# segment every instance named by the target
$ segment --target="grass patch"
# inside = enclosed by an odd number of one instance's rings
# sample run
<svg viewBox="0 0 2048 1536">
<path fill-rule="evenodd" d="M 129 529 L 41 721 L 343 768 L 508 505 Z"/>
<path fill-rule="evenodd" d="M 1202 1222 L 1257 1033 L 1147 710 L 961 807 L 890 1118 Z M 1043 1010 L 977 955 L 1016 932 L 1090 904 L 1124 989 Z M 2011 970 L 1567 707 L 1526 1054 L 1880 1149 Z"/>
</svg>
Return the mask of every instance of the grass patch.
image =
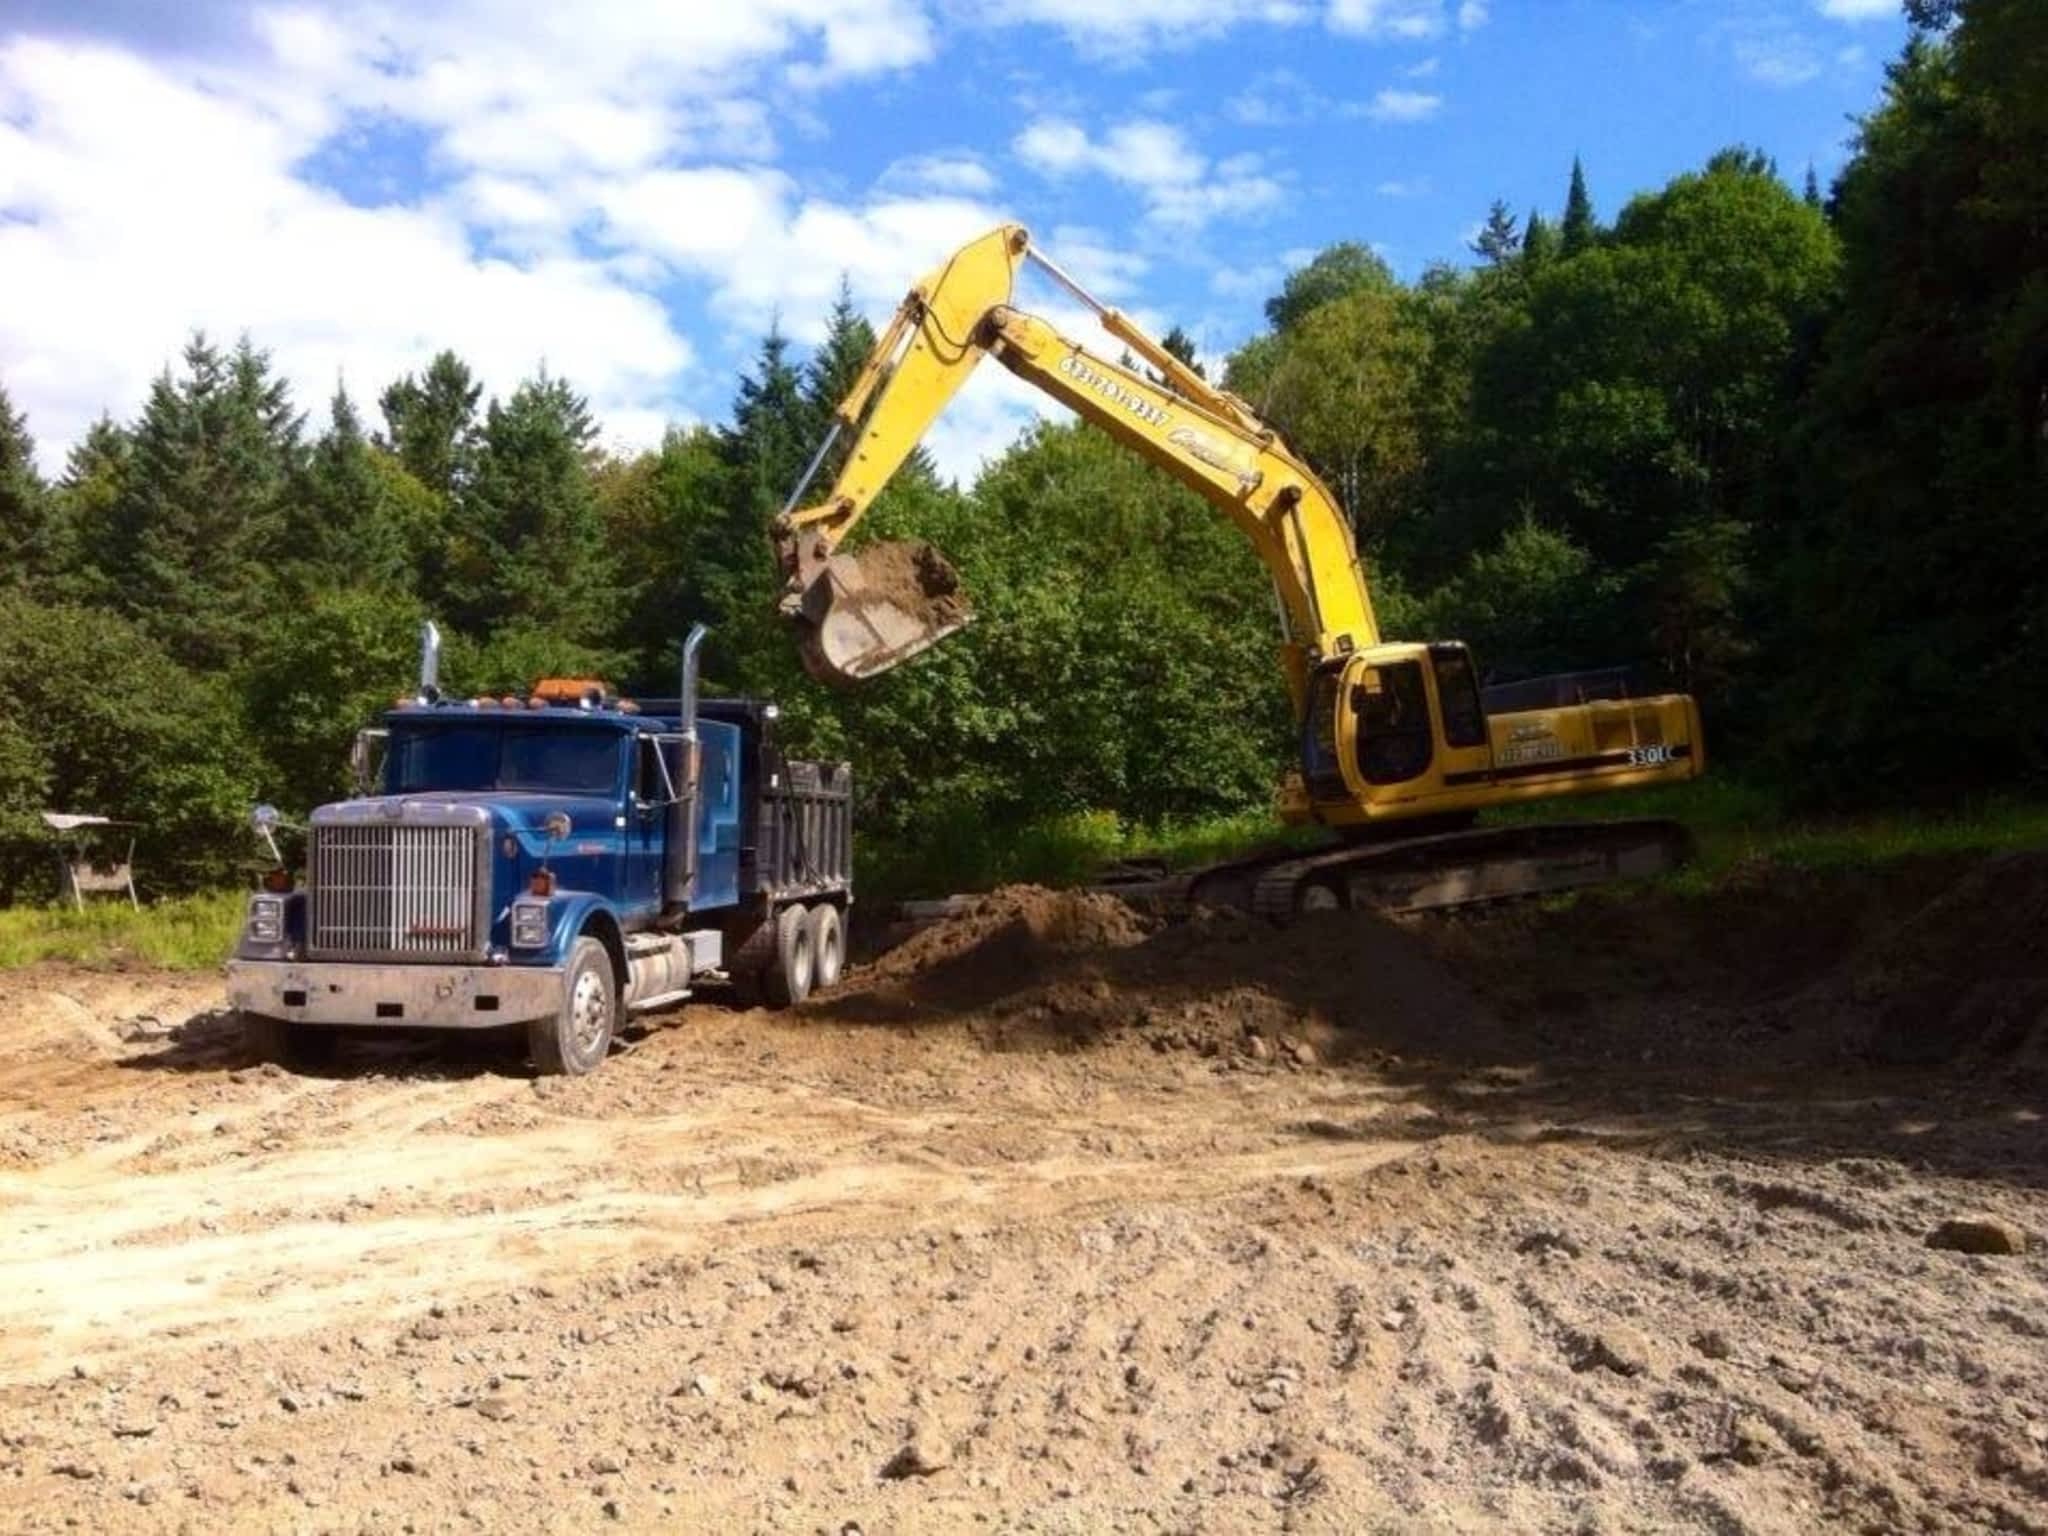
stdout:
<svg viewBox="0 0 2048 1536">
<path fill-rule="evenodd" d="M 20 907 L 0 910 L 0 968 L 11 968 L 45 960 L 59 960 L 93 968 L 118 969 L 133 965 L 160 969 L 202 971 L 217 968 L 230 953 L 241 925 L 247 895 L 239 891 L 225 891 L 153 902 L 138 911 L 124 902 L 100 901 L 80 912 L 68 907 Z"/>
<path fill-rule="evenodd" d="M 1767 788 L 1732 778 L 1711 778 L 1678 785 L 1501 808 L 1485 816 L 1486 824 L 1661 818 L 1682 822 L 1694 836 L 1695 859 L 1665 879 L 1681 890 L 1703 891 L 1714 887 L 1733 869 L 1761 864 L 1816 871 L 1872 867 L 1911 857 L 1976 854 L 2048 843 L 2048 802 L 1988 797 L 1941 811 L 1918 810 L 1833 816 L 1793 813 Z M 1328 835 L 1317 827 L 1284 827 L 1270 812 L 1260 811 L 1156 827 L 1126 827 L 1108 812 L 1053 818 L 1018 830 L 993 827 L 970 815 L 948 820 L 911 848 L 859 842 L 861 895 L 877 902 L 978 890 L 1018 881 L 1057 886 L 1085 883 L 1118 859 L 1157 858 L 1176 870 L 1224 860 L 1271 846 L 1315 847 Z"/>
<path fill-rule="evenodd" d="M 1911 810 L 1835 815 L 1790 812 L 1770 790 L 1737 780 L 1713 778 L 1637 791 L 1505 808 L 1486 816 L 1491 824 L 1509 825 L 1517 822 L 1663 818 L 1679 821 L 1693 833 L 1695 862 L 1672 877 L 1680 886 L 1709 887 L 1735 867 L 1770 864 L 1792 869 L 1835 870 L 1877 866 L 1910 857 L 1975 854 L 2048 844 L 2048 804 L 2005 797 L 1985 797 L 1942 810 Z"/>
</svg>

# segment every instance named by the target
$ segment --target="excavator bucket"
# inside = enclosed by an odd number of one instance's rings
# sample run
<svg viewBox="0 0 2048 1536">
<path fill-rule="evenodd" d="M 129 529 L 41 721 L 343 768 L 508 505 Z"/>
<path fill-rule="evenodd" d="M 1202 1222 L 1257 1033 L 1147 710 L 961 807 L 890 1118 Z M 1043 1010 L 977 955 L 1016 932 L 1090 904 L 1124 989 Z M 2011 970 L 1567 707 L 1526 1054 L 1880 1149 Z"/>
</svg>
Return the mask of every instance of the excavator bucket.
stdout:
<svg viewBox="0 0 2048 1536">
<path fill-rule="evenodd" d="M 822 681 L 843 686 L 883 673 L 965 626 L 973 617 L 956 572 L 934 547 L 920 540 L 873 543 L 857 553 L 833 553 L 783 605 L 797 627 L 799 651 L 808 674 Z"/>
</svg>

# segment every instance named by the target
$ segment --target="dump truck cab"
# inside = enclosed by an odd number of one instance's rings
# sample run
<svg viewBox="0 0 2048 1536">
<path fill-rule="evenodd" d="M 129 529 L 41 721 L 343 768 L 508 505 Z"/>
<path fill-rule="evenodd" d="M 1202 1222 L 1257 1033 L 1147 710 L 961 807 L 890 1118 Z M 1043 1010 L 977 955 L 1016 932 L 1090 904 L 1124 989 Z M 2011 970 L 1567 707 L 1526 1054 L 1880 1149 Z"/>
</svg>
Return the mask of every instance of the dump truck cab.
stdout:
<svg viewBox="0 0 2048 1536">
<path fill-rule="evenodd" d="M 251 908 L 229 975 L 231 998 L 263 1053 L 298 1060 L 326 1049 L 336 1027 L 492 1028 L 524 1023 L 542 1070 L 588 1072 L 601 1060 L 620 1015 L 680 1003 L 706 978 L 787 1006 L 839 975 L 850 899 L 851 775 L 847 765 L 787 760 L 774 740 L 778 710 L 761 700 L 696 700 L 694 643 L 686 646 L 682 691 L 675 699 L 622 700 L 594 680 L 543 681 L 520 697 L 448 699 L 433 684 L 438 636 L 428 638 L 420 688 L 357 739 L 358 795 L 311 813 L 303 877 L 277 870 Z"/>
</svg>

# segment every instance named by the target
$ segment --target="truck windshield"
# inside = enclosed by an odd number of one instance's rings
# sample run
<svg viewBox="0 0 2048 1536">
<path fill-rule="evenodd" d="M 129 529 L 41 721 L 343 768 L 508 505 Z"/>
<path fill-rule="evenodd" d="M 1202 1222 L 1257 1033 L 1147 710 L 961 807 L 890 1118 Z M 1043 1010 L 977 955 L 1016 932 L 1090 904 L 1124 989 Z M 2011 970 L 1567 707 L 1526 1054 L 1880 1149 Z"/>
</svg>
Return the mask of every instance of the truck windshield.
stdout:
<svg viewBox="0 0 2048 1536">
<path fill-rule="evenodd" d="M 610 731 L 479 725 L 393 732 L 386 761 L 386 791 L 395 795 L 436 791 L 538 791 L 602 795 L 615 793 L 620 762 L 620 737 Z"/>
</svg>

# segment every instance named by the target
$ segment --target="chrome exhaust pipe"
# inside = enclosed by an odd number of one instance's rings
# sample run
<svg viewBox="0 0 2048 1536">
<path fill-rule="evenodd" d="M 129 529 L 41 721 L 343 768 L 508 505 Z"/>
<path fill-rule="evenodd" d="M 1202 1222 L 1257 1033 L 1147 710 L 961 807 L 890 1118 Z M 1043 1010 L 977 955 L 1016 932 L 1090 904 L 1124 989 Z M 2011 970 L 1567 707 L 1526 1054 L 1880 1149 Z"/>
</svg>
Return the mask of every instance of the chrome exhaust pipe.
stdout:
<svg viewBox="0 0 2048 1536">
<path fill-rule="evenodd" d="M 665 830 L 663 869 L 663 910 L 673 915 L 687 909 L 693 897 L 698 865 L 695 813 L 699 795 L 699 747 L 697 725 L 699 678 L 698 652 L 709 631 L 703 623 L 694 624 L 682 644 L 678 704 L 678 736 L 675 795 L 668 807 Z"/>
<path fill-rule="evenodd" d="M 441 696 L 438 683 L 442 641 L 440 631 L 431 619 L 422 624 L 419 672 L 418 695 L 422 703 L 433 703 Z"/>
</svg>

